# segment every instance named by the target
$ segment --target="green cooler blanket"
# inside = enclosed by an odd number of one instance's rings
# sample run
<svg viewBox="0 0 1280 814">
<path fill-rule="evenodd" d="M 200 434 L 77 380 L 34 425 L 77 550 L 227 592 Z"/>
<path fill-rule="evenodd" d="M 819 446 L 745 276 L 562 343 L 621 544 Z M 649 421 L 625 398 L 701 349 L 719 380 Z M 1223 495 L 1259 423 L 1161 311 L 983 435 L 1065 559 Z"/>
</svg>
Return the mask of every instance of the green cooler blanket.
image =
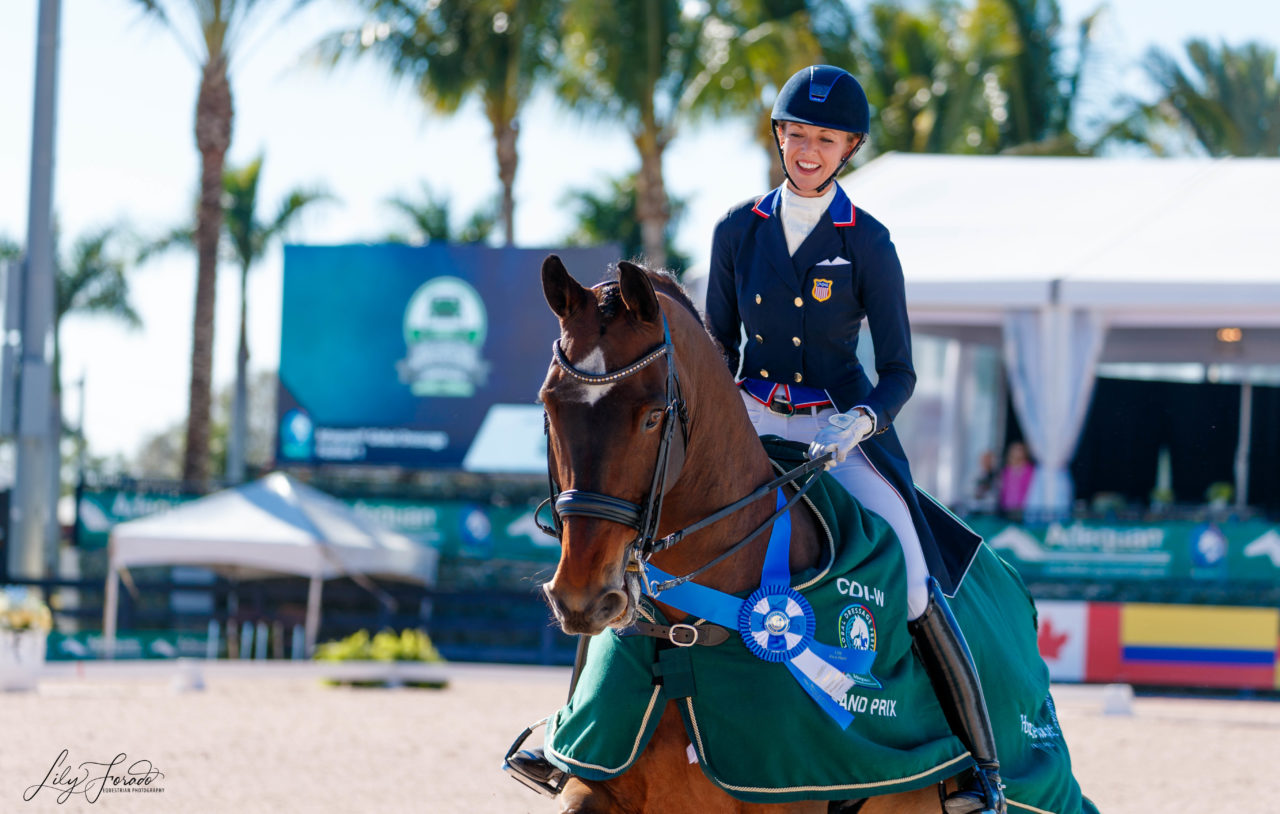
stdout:
<svg viewBox="0 0 1280 814">
<path fill-rule="evenodd" d="M 612 631 L 593 637 L 573 698 L 547 722 L 546 754 L 558 767 L 586 779 L 605 780 L 624 773 L 644 749 L 669 701 L 675 701 L 703 773 L 731 796 L 751 802 L 783 802 L 801 799 L 853 799 L 920 788 L 957 774 L 973 764 L 966 749 L 953 736 L 923 668 L 911 650 L 902 555 L 896 536 L 881 518 L 862 509 L 836 480 L 824 475 L 804 498 L 828 534 L 823 566 L 793 575 L 792 584 L 812 605 L 817 623 L 814 638 L 823 644 L 875 651 L 875 663 L 838 702 L 854 716 L 844 729 L 809 697 L 783 664 L 764 662 L 751 654 L 736 633 L 722 645 L 678 648 L 645 636 L 620 637 Z M 1018 575 L 984 544 L 952 603 L 981 675 L 995 732 L 1010 809 L 1055 814 L 1096 813 L 1075 782 L 1049 690 L 1048 670 L 1038 654 L 1034 605 Z M 779 442 L 767 447 L 780 470 L 803 462 L 803 447 Z M 669 623 L 646 601 L 641 615 L 660 624 Z"/>
</svg>

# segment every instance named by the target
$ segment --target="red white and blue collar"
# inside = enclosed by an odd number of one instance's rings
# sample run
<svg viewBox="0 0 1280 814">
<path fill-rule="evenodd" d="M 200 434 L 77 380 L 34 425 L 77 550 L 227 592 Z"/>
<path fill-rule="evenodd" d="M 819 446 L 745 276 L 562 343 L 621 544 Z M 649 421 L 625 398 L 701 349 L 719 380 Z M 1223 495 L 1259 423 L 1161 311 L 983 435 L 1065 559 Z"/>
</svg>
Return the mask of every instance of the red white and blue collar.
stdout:
<svg viewBox="0 0 1280 814">
<path fill-rule="evenodd" d="M 831 216 L 834 226 L 839 227 L 854 226 L 856 219 L 856 209 L 839 184 L 835 183 L 835 193 L 827 211 Z M 781 185 L 767 193 L 758 200 L 752 210 L 758 216 L 767 219 L 771 217 L 776 213 L 782 189 Z"/>
</svg>

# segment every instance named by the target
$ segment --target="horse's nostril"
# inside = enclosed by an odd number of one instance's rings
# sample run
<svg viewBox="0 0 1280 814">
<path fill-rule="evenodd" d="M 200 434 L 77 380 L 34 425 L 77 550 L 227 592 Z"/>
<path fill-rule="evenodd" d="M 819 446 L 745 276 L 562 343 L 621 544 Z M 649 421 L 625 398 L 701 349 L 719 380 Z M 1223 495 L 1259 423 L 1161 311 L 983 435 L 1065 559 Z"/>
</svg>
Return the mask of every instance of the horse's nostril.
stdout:
<svg viewBox="0 0 1280 814">
<path fill-rule="evenodd" d="M 541 587 L 544 599 L 554 613 L 558 616 L 562 614 L 566 609 L 553 588 L 550 583 L 544 583 Z"/>
<path fill-rule="evenodd" d="M 602 623 L 606 624 L 620 615 L 626 608 L 627 596 L 623 591 L 611 590 L 602 596 L 596 607 L 596 618 Z"/>
</svg>

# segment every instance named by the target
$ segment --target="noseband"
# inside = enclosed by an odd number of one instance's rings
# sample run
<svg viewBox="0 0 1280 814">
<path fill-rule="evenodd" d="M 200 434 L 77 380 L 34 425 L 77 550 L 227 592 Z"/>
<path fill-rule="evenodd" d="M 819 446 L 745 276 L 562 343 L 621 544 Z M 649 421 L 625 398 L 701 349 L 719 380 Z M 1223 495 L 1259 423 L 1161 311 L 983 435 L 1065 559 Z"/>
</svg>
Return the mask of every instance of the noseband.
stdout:
<svg viewBox="0 0 1280 814">
<path fill-rule="evenodd" d="M 553 358 L 556 365 L 570 377 L 585 384 L 596 385 L 612 384 L 634 375 L 665 355 L 667 366 L 665 404 L 658 452 L 647 498 L 643 505 L 605 494 L 579 489 L 558 491 L 549 469 L 551 496 L 544 504 L 549 502 L 553 505 L 554 528 L 537 521 L 542 530 L 557 538 L 561 536 L 562 518 L 573 516 L 591 517 L 621 524 L 637 530 L 637 536 L 629 545 L 629 561 L 643 561 L 661 549 L 655 542 L 660 518 L 663 498 L 668 488 L 670 455 L 677 420 L 681 430 L 681 466 L 683 461 L 683 452 L 688 440 L 688 411 L 682 395 L 674 358 L 674 349 L 667 320 L 663 314 L 663 342 L 636 361 L 622 368 L 600 374 L 585 372 L 572 365 L 564 354 L 558 339 L 553 343 Z M 549 431 L 549 419 L 544 412 L 544 430 Z"/>
</svg>

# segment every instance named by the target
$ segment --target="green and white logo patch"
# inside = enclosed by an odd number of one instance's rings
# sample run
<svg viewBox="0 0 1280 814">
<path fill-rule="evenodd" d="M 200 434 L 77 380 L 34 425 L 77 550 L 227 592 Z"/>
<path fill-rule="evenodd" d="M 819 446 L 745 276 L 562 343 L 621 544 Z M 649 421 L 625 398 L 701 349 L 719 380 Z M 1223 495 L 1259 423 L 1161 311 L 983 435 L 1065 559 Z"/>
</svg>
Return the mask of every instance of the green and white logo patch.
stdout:
<svg viewBox="0 0 1280 814">
<path fill-rule="evenodd" d="M 479 355 L 487 332 L 487 316 L 483 300 L 474 288 L 464 280 L 450 276 L 441 276 L 428 281 L 416 290 L 405 307 L 404 335 L 408 353 L 396 366 L 400 381 L 408 385 L 415 396 L 471 397 L 477 386 L 486 381 L 490 365 Z"/>
<path fill-rule="evenodd" d="M 873 613 L 864 605 L 848 605 L 842 611 L 839 618 L 838 634 L 840 647 L 850 649 L 875 651 L 877 644 L 876 622 Z M 846 674 L 858 686 L 877 689 L 881 689 L 883 684 L 871 674 Z"/>
</svg>

